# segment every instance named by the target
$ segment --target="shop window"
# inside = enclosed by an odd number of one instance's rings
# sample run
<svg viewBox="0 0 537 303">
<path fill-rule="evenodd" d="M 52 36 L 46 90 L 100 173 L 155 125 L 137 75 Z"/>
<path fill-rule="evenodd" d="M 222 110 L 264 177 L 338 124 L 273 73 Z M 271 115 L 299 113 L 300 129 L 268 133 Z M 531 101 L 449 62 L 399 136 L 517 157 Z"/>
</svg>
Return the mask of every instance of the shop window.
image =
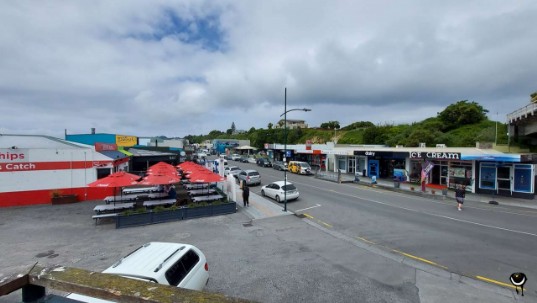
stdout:
<svg viewBox="0 0 537 303">
<path fill-rule="evenodd" d="M 532 187 L 533 182 L 532 181 L 533 171 L 531 165 L 514 165 L 514 191 L 520 192 L 531 193 L 533 192 Z"/>
<path fill-rule="evenodd" d="M 483 163 L 481 164 L 480 177 L 480 188 L 487 189 L 496 189 L 496 166 L 493 164 L 487 164 Z"/>
</svg>

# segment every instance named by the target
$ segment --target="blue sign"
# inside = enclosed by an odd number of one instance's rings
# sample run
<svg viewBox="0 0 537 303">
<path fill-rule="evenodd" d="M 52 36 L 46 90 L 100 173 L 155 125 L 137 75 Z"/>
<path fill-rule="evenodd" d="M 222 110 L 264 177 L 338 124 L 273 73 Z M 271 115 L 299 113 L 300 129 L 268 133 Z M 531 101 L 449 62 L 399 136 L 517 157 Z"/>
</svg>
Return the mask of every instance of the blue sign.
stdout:
<svg viewBox="0 0 537 303">
<path fill-rule="evenodd" d="M 292 151 L 291 150 L 287 150 L 285 153 L 285 157 L 287 158 L 288 156 L 289 158 L 292 157 Z"/>
</svg>

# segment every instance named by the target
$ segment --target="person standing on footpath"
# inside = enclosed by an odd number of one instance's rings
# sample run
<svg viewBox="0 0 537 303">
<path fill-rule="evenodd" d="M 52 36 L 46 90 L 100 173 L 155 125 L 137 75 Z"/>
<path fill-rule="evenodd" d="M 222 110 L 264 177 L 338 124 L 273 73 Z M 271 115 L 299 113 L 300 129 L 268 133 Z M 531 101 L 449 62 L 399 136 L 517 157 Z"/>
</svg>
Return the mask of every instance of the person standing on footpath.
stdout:
<svg viewBox="0 0 537 303">
<path fill-rule="evenodd" d="M 466 189 L 465 191 L 465 186 L 461 184 L 462 185 L 456 185 L 456 188 L 455 195 L 458 205 L 458 210 L 460 211 L 462 210 L 462 206 L 464 202 L 465 195 Z"/>
<path fill-rule="evenodd" d="M 248 206 L 249 206 L 249 187 L 245 184 L 244 183 L 242 195 L 243 195 L 243 203 L 245 207 Z"/>
</svg>

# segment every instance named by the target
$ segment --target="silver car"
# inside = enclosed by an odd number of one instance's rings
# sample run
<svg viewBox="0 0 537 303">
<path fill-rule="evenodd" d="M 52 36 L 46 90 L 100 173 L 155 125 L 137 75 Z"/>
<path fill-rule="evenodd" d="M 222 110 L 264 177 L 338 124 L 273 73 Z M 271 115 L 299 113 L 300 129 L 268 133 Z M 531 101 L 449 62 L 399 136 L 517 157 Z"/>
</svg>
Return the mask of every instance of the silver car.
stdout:
<svg viewBox="0 0 537 303">
<path fill-rule="evenodd" d="M 259 173 L 255 170 L 242 170 L 237 176 L 237 183 L 244 182 L 242 183 L 249 186 L 252 185 L 256 185 L 261 184 L 261 177 Z"/>
</svg>

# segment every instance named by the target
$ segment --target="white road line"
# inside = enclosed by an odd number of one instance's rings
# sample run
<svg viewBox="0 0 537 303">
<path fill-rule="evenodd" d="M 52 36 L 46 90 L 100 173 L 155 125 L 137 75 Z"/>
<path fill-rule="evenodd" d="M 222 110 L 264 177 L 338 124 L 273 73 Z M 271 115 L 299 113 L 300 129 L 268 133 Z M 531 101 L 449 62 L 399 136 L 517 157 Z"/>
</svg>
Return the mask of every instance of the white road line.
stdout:
<svg viewBox="0 0 537 303">
<path fill-rule="evenodd" d="M 379 204 L 409 211 L 417 213 L 426 214 L 431 216 L 443 218 L 451 220 L 485 227 L 516 233 L 537 237 L 537 234 L 522 231 L 514 230 L 509 229 L 501 227 L 489 225 L 475 222 L 456 218 L 427 212 L 412 209 L 404 207 L 392 205 L 384 202 L 373 200 L 364 199 L 358 196 L 351 195 L 340 193 L 340 195 L 344 195 L 364 200 Z"/>
<path fill-rule="evenodd" d="M 310 207 L 298 210 L 295 210 L 295 212 L 298 212 L 314 208 L 322 206 L 320 204 L 316 204 L 315 206 Z"/>
</svg>

